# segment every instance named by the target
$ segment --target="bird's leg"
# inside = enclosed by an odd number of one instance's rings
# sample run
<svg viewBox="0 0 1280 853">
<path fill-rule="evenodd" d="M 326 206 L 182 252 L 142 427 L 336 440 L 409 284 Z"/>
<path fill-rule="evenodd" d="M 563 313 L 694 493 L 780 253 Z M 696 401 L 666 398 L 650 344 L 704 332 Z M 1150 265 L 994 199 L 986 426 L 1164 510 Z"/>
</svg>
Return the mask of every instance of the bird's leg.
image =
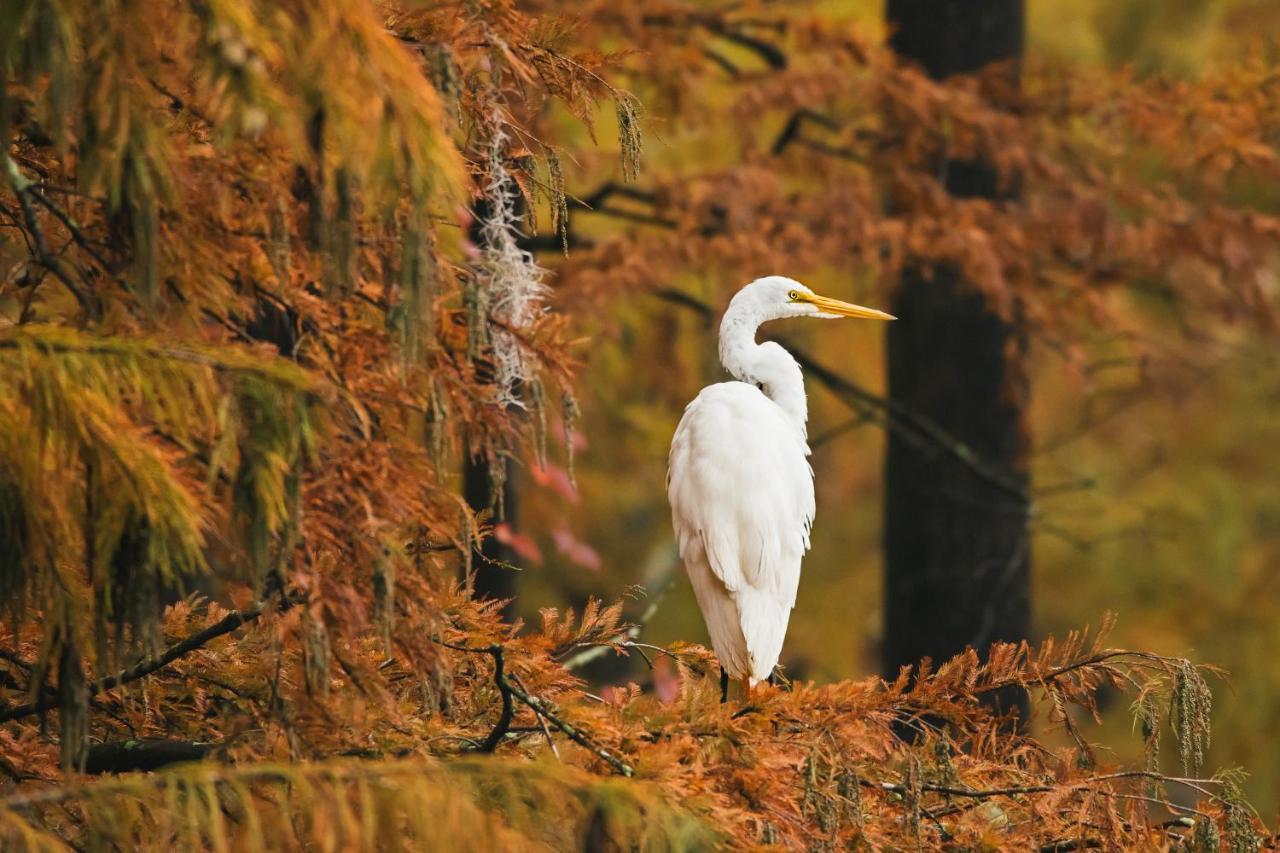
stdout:
<svg viewBox="0 0 1280 853">
<path fill-rule="evenodd" d="M 720 684 L 721 694 L 721 704 L 725 704 L 728 700 L 729 676 L 727 670 L 726 671 L 722 665 L 721 670 Z"/>
</svg>

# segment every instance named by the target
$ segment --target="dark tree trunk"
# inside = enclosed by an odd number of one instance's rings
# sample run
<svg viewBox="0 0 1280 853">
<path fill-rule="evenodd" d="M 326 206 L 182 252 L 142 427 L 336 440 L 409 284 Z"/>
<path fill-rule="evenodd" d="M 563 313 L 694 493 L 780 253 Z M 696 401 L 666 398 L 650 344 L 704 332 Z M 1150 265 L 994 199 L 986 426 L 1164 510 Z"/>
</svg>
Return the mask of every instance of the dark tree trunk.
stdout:
<svg viewBox="0 0 1280 853">
<path fill-rule="evenodd" d="M 935 79 L 941 80 L 953 75 L 977 72 L 992 63 L 1020 59 L 1024 49 L 1025 17 L 1023 0 L 887 0 L 886 17 L 891 33 L 890 45 L 899 56 L 918 63 Z"/>
<path fill-rule="evenodd" d="M 929 657 L 938 663 L 972 646 L 981 653 L 994 641 L 1025 639 L 1030 627 L 1028 505 L 1024 497 L 1027 481 L 1025 424 L 1027 389 L 1022 360 L 1026 340 L 1020 330 L 991 311 L 984 297 L 966 285 L 955 268 L 916 265 L 906 268 L 891 310 L 901 319 L 888 327 L 887 348 L 890 399 L 902 410 L 933 422 L 963 446 L 947 449 L 891 431 L 886 462 L 885 535 L 886 602 L 883 659 L 885 675 L 896 676 L 900 667 Z M 902 57 L 919 63 L 935 78 L 978 71 L 991 62 L 1008 61 L 1011 81 L 1015 82 L 1023 44 L 1024 14 L 1023 0 L 888 0 L 887 11 L 892 46 Z M 953 196 L 996 197 L 999 183 L 995 172 L 984 163 L 950 161 L 938 165 Z M 1025 709 L 1025 697 L 1019 694 L 1002 699 Z"/>
</svg>

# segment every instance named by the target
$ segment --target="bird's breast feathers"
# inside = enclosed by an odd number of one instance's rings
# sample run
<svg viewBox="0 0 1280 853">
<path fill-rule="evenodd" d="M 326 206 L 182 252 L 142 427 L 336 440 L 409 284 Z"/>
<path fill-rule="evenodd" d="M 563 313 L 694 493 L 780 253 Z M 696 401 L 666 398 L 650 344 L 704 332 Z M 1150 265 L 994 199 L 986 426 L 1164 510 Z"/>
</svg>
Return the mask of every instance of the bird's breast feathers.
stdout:
<svg viewBox="0 0 1280 853">
<path fill-rule="evenodd" d="M 777 595 L 788 611 L 793 604 L 801 559 L 809 544 L 809 532 L 815 508 L 812 474 L 805 437 L 783 411 L 755 387 L 738 381 L 707 386 L 687 408 L 674 435 L 669 462 L 668 493 L 681 554 L 687 561 L 702 554 L 730 592 L 740 592 L 743 586 Z"/>
</svg>

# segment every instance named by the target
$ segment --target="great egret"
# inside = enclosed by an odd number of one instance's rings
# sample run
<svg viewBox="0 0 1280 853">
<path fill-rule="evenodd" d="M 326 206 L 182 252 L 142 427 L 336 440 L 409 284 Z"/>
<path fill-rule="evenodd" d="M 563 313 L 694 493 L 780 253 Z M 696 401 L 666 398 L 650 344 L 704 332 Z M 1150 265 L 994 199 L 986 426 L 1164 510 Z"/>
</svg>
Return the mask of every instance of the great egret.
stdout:
<svg viewBox="0 0 1280 853">
<path fill-rule="evenodd" d="M 896 319 L 887 313 L 821 296 L 789 277 L 769 276 L 750 282 L 733 297 L 719 327 L 719 353 L 722 364 L 736 380 L 706 386 L 686 408 L 672 440 L 666 486 L 678 545 L 727 685 L 727 678 L 743 681 L 748 697 L 754 685 L 769 678 L 779 657 L 796 595 L 803 554 L 808 550 L 815 505 L 812 469 L 807 460 L 807 404 L 800 365 L 777 342 L 756 343 L 755 334 L 761 323 L 790 317 Z"/>
</svg>

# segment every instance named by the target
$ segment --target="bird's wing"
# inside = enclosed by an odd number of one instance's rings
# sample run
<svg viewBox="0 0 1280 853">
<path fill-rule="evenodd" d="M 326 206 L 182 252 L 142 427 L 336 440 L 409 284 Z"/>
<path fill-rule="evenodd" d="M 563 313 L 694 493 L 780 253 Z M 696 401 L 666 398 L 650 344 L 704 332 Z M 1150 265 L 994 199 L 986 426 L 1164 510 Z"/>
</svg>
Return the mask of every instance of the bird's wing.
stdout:
<svg viewBox="0 0 1280 853">
<path fill-rule="evenodd" d="M 780 609 L 784 621 L 795 600 L 801 558 L 809 545 L 809 533 L 815 509 L 812 475 L 805 438 L 783 411 L 755 387 L 741 382 L 728 382 L 706 387 L 686 409 L 673 440 L 669 461 L 668 494 L 681 555 L 687 560 L 701 549 L 711 569 L 737 601 L 745 619 L 747 598 L 758 604 L 760 594 Z"/>
</svg>

